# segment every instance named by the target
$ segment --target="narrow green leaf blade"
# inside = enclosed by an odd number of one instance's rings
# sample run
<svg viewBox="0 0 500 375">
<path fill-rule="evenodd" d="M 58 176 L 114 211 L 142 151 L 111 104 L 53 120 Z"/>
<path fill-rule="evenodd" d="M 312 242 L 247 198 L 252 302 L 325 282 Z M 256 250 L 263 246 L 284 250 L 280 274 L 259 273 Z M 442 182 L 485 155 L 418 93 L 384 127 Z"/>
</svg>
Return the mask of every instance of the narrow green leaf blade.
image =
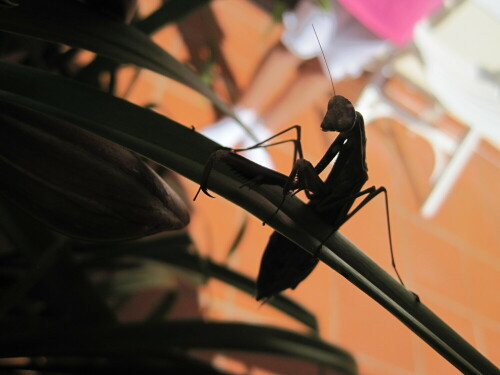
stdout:
<svg viewBox="0 0 500 375">
<path fill-rule="evenodd" d="M 4 100 L 15 102 L 54 116 L 65 119 L 123 145 L 150 158 L 165 164 L 191 179 L 199 179 L 204 165 L 209 155 L 220 146 L 197 132 L 161 115 L 82 84 L 38 70 L 12 64 L 0 62 L 0 89 Z"/>
<path fill-rule="evenodd" d="M 231 113 L 230 109 L 200 80 L 198 76 L 149 39 L 147 35 L 132 26 L 111 18 L 78 1 L 60 0 L 41 1 L 37 0 L 22 0 L 18 6 L 7 8 L 0 7 L 0 30 L 20 34 L 89 50 L 122 63 L 131 63 L 151 70 L 180 82 L 199 92 L 208 98 L 224 112 Z"/>
<path fill-rule="evenodd" d="M 147 258 L 166 263 L 199 273 L 206 277 L 213 277 L 254 297 L 256 288 L 255 281 L 244 275 L 200 255 L 185 251 L 185 248 L 192 243 L 187 233 L 182 234 L 156 238 L 150 238 L 139 241 L 121 243 L 88 245 L 82 248 L 85 257 L 84 265 L 93 267 L 101 263 L 107 264 L 108 260 L 124 257 Z M 309 311 L 291 299 L 283 295 L 278 295 L 267 303 L 317 332 L 318 324 L 314 315 Z"/>
<path fill-rule="evenodd" d="M 108 355 L 161 357 L 175 350 L 189 350 L 198 349 L 230 352 L 235 351 L 287 356 L 317 363 L 335 370 L 342 374 L 349 375 L 357 375 L 357 365 L 352 355 L 340 347 L 329 344 L 313 336 L 304 335 L 291 331 L 267 326 L 242 323 L 212 322 L 196 320 L 177 320 L 172 322 L 154 323 L 134 323 L 89 327 L 62 326 L 60 322 L 43 324 L 29 327 L 12 324 L 2 327 L 3 334 L 0 338 L 0 352 L 4 356 L 49 356 L 54 355 L 77 356 L 85 354 L 90 355 Z"/>
</svg>

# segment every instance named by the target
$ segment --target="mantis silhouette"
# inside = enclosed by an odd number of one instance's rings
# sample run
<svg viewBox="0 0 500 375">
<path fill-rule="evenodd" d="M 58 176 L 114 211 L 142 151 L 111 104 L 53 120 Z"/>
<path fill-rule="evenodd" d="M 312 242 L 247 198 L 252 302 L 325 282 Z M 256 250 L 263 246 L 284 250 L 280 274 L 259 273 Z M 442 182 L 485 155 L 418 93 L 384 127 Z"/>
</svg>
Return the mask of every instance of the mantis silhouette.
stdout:
<svg viewBox="0 0 500 375">
<path fill-rule="evenodd" d="M 277 172 L 250 162 L 235 152 L 249 150 L 239 149 L 233 150 L 224 148 L 215 152 L 206 164 L 198 193 L 202 191 L 211 196 L 207 190 L 208 177 L 215 161 L 222 161 L 242 175 L 255 183 L 277 185 L 283 188 L 283 200 L 289 195 L 303 190 L 309 200 L 307 204 L 319 217 L 332 226 L 330 234 L 325 238 L 323 243 L 348 220 L 372 199 L 381 193 L 385 194 L 386 210 L 388 208 L 386 188 L 372 186 L 361 190 L 368 179 L 368 171 L 365 152 L 366 139 L 363 116 L 355 110 L 351 102 L 343 96 L 335 95 L 328 102 L 327 112 L 321 124 L 322 131 L 335 131 L 339 133 L 320 161 L 314 166 L 302 156 L 302 149 L 300 143 L 300 127 L 296 125 L 281 132 L 266 140 L 254 145 L 250 149 L 293 141 L 295 145 L 295 155 L 299 156 L 295 161 L 289 177 Z M 293 289 L 309 275 L 318 263 L 317 256 L 310 254 L 279 233 L 275 231 L 271 236 L 263 255 L 257 282 L 257 300 L 266 299 L 288 288 Z M 292 129 L 297 129 L 297 139 L 267 144 L 271 139 Z M 389 217 L 387 212 L 392 265 L 400 282 L 404 285 L 395 264 L 391 238 Z M 335 158 L 335 162 L 325 181 L 318 176 Z M 351 210 L 356 198 L 366 196 L 355 208 Z"/>
<path fill-rule="evenodd" d="M 202 191 L 210 196 L 207 190 L 208 177 L 215 161 L 223 161 L 240 174 L 256 183 L 276 185 L 283 187 L 283 202 L 285 197 L 303 190 L 309 200 L 307 204 L 321 219 L 331 225 L 331 231 L 318 248 L 337 230 L 371 200 L 379 194 L 384 193 L 386 208 L 390 250 L 392 265 L 401 284 L 404 285 L 395 264 L 390 228 L 387 193 L 386 188 L 373 186 L 361 190 L 368 179 L 368 168 L 366 162 L 366 137 L 363 117 L 345 97 L 336 94 L 332 81 L 333 95 L 327 104 L 327 111 L 321 124 L 321 129 L 326 132 L 334 131 L 339 133 L 319 162 L 314 166 L 307 160 L 303 158 L 300 140 L 300 125 L 293 126 L 247 149 L 222 149 L 215 152 L 206 164 L 199 190 L 195 197 Z M 257 283 L 256 300 L 267 299 L 288 288 L 293 289 L 311 273 L 318 263 L 318 257 L 306 251 L 279 233 L 273 231 L 262 257 Z M 287 177 L 275 171 L 248 162 L 235 152 L 261 147 L 265 147 L 291 141 L 295 143 L 294 162 L 291 174 Z M 297 129 L 297 138 L 269 144 L 266 142 L 292 129 Z M 329 174 L 324 181 L 319 176 L 334 159 L 336 159 Z M 363 200 L 353 208 L 356 199 L 364 196 Z"/>
<path fill-rule="evenodd" d="M 372 199 L 381 193 L 385 194 L 386 208 L 388 208 L 386 188 L 372 186 L 363 190 L 362 188 L 368 179 L 368 171 L 365 152 L 366 139 L 363 116 L 355 110 L 351 102 L 343 96 L 335 95 L 329 100 L 327 112 L 321 124 L 322 131 L 335 131 L 340 132 L 321 160 L 314 167 L 309 161 L 299 158 L 295 163 L 291 173 L 283 187 L 285 192 L 297 192 L 303 189 L 309 200 L 308 204 L 319 217 L 332 226 L 330 234 L 324 239 L 322 244 L 347 221 Z M 268 298 L 288 288 L 294 288 L 309 275 L 318 263 L 318 257 L 303 250 L 278 232 L 273 232 L 263 255 L 257 282 L 257 300 Z M 389 217 L 387 215 L 392 265 L 400 282 L 404 285 L 395 265 L 391 239 Z M 318 176 L 336 157 L 335 163 L 324 181 Z M 356 207 L 352 208 L 356 198 L 366 196 Z"/>
</svg>

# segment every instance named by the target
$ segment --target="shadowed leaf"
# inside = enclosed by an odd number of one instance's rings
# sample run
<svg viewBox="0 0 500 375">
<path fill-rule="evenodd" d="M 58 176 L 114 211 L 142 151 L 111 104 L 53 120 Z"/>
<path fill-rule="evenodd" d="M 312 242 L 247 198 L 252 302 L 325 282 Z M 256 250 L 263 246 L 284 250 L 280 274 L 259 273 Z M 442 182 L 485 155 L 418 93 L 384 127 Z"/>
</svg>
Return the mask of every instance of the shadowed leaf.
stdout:
<svg viewBox="0 0 500 375">
<path fill-rule="evenodd" d="M 197 91 L 208 98 L 223 112 L 231 114 L 232 112 L 198 77 L 198 76 L 149 39 L 147 35 L 133 27 L 110 17 L 79 1 L 61 0 L 40 1 L 36 0 L 22 0 L 18 6 L 7 8 L 0 8 L 0 29 L 8 32 L 15 33 L 86 49 L 107 57 L 121 63 L 131 63 L 151 70 L 180 82 Z"/>
</svg>

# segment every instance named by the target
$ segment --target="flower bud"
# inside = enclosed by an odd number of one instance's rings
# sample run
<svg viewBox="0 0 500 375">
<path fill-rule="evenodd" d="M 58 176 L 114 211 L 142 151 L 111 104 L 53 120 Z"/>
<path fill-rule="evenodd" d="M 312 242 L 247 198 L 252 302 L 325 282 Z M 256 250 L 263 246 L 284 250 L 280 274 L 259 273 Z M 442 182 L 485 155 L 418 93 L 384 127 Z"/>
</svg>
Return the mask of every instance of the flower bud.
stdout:
<svg viewBox="0 0 500 375">
<path fill-rule="evenodd" d="M 0 101 L 0 193 L 33 215 L 57 230 L 74 237 L 92 240 L 120 240 L 137 238 L 162 231 L 180 229 L 189 223 L 189 216 L 186 206 L 173 190 L 150 168 L 135 155 L 122 147 L 65 121 L 20 105 Z"/>
</svg>

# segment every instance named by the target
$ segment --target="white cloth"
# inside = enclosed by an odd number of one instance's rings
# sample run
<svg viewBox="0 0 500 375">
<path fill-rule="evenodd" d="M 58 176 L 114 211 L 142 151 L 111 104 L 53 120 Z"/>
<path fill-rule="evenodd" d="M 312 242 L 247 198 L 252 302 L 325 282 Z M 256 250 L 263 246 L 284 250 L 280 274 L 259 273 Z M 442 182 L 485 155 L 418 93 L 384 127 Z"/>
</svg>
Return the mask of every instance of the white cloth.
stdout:
<svg viewBox="0 0 500 375">
<path fill-rule="evenodd" d="M 329 74 L 321 54 L 320 42 L 334 80 L 340 80 L 346 77 L 355 77 L 360 75 L 366 65 L 389 51 L 392 47 L 391 43 L 376 36 L 358 21 L 339 4 L 333 0 L 330 8 L 326 10 L 322 9 L 313 2 L 306 0 L 302 0 L 293 11 L 284 12 L 283 21 L 284 29 L 281 40 L 287 49 L 293 54 L 304 60 L 316 57 L 320 58 L 325 74 Z M 319 41 L 316 38 L 312 25 L 314 25 Z"/>
<path fill-rule="evenodd" d="M 241 143 L 248 135 L 244 128 L 239 125 L 233 118 L 227 117 L 223 117 L 223 118 L 211 125 L 204 127 L 201 131 L 202 134 L 220 144 L 227 147 L 233 147 Z M 254 110 L 236 106 L 234 110 L 235 115 L 242 123 L 251 128 L 257 119 L 257 115 Z"/>
<path fill-rule="evenodd" d="M 225 117 L 217 122 L 202 129 L 201 133 L 207 137 L 227 147 L 247 148 L 252 146 L 257 143 L 233 118 Z M 256 114 L 253 110 L 241 107 L 235 107 L 234 110 L 236 117 L 251 130 L 255 137 L 260 141 L 267 139 L 272 135 L 265 125 L 261 123 Z M 274 168 L 273 162 L 265 148 L 257 148 L 252 150 L 244 151 L 243 155 L 253 161 L 268 168 Z"/>
<path fill-rule="evenodd" d="M 310 1 L 300 1 L 294 10 L 284 12 L 282 21 L 284 28 L 281 39 L 282 42 L 291 53 L 302 59 L 306 60 L 318 56 L 321 52 L 320 48 L 312 27 L 313 24 L 321 44 L 325 48 L 330 42 L 337 29 L 337 24 L 335 14 L 327 10 L 320 9 L 317 5 Z"/>
</svg>

